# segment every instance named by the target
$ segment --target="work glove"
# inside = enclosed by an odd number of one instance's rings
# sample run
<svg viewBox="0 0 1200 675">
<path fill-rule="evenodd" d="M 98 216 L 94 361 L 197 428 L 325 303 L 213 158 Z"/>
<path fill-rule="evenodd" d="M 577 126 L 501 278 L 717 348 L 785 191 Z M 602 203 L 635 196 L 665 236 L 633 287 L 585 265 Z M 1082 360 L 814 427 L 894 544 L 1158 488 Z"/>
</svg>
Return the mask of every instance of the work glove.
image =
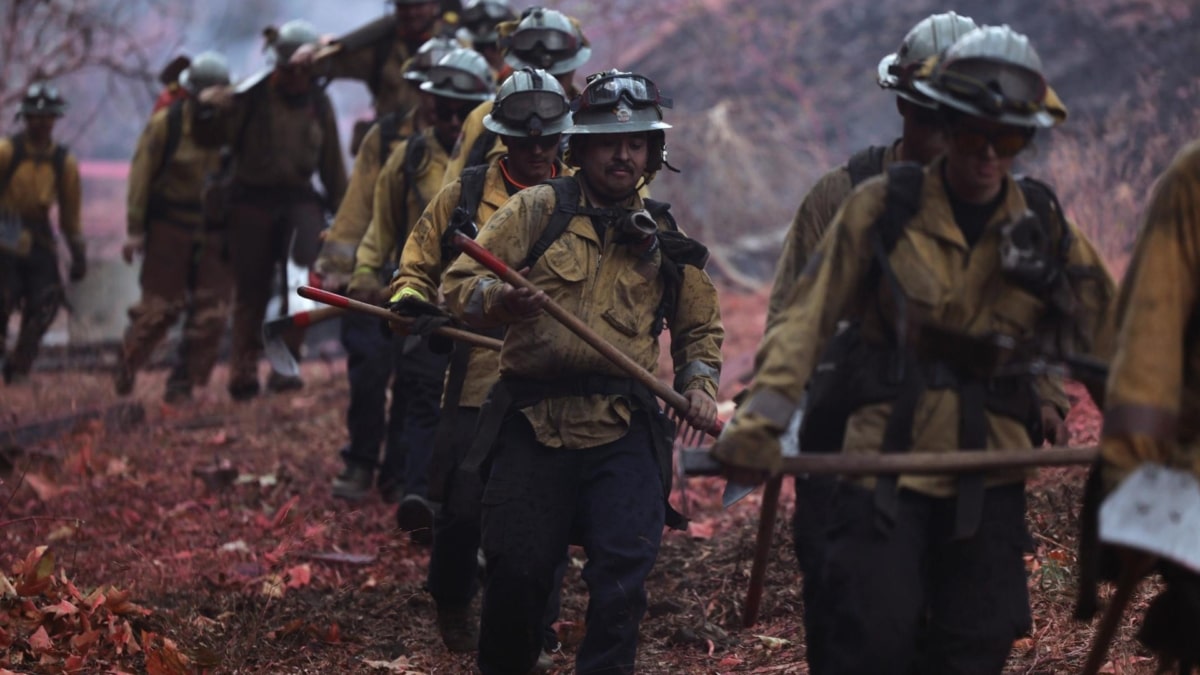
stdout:
<svg viewBox="0 0 1200 675">
<path fill-rule="evenodd" d="M 347 294 L 354 299 L 371 304 L 379 304 L 383 297 L 384 289 L 377 272 L 368 268 L 360 268 L 354 272 L 347 287 Z"/>
<path fill-rule="evenodd" d="M 407 327 L 407 334 L 401 352 L 407 354 L 416 349 L 423 339 L 427 337 L 429 349 L 433 352 L 439 354 L 449 353 L 453 348 L 453 341 L 449 338 L 433 333 L 436 329 L 453 323 L 452 317 L 439 307 L 422 299 L 416 294 L 404 296 L 388 305 L 388 309 L 399 315 L 410 318 L 411 321 Z"/>
<path fill-rule="evenodd" d="M 740 483 L 753 484 L 762 481 L 782 468 L 782 450 L 779 438 L 784 429 L 764 416 L 754 412 L 742 410 L 727 424 L 709 454 L 726 466 L 726 475 Z"/>
</svg>

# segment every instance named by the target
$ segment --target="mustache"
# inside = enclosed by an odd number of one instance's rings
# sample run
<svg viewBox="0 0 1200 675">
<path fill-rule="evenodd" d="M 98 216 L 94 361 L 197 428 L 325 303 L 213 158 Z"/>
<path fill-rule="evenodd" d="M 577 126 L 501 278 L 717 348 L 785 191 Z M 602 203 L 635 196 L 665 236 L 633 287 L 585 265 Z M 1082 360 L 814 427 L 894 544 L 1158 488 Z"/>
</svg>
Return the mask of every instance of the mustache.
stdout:
<svg viewBox="0 0 1200 675">
<path fill-rule="evenodd" d="M 614 161 L 605 166 L 605 171 L 619 170 L 623 170 L 631 173 L 635 173 L 635 167 L 630 163 L 622 161 Z"/>
</svg>

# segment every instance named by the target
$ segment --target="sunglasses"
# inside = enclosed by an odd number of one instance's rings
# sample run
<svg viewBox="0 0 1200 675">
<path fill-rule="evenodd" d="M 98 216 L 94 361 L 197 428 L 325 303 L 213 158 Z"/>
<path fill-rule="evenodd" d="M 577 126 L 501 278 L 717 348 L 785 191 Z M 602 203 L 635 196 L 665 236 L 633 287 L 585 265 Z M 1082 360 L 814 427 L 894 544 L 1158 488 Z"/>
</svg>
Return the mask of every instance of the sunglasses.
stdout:
<svg viewBox="0 0 1200 675">
<path fill-rule="evenodd" d="M 515 32 L 508 38 L 508 45 L 511 50 L 519 52 L 532 52 L 539 48 L 548 52 L 560 52 L 573 53 L 579 50 L 579 41 L 576 35 L 558 30 L 548 29 L 529 28 Z"/>
<path fill-rule="evenodd" d="M 990 146 L 999 158 L 1007 159 L 1015 156 L 1028 146 L 1034 135 L 1033 128 L 1003 127 L 992 130 L 987 130 L 966 126 L 956 126 L 951 128 L 951 142 L 955 149 L 966 154 L 980 153 Z"/>
<path fill-rule="evenodd" d="M 529 148 L 535 146 L 546 151 L 559 145 L 561 138 L 561 134 L 554 134 L 544 136 L 514 137 L 506 137 L 506 144 L 512 146 Z"/>
<path fill-rule="evenodd" d="M 577 102 L 577 113 L 592 107 L 610 107 L 615 105 L 623 98 L 636 107 L 654 105 L 668 108 L 672 108 L 672 100 L 668 97 L 664 96 L 653 82 L 644 76 L 631 74 L 606 75 L 591 78 Z"/>
<path fill-rule="evenodd" d="M 448 121 L 456 117 L 460 120 L 464 120 L 479 103 L 472 101 L 467 102 L 441 97 L 435 97 L 435 115 L 439 120 Z"/>
</svg>

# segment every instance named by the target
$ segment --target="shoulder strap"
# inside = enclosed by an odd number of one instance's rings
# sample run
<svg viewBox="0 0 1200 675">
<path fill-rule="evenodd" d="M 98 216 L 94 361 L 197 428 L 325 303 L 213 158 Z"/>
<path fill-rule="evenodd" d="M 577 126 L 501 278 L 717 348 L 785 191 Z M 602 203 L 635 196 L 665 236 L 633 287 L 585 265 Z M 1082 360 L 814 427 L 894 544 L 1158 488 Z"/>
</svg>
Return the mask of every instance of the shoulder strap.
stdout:
<svg viewBox="0 0 1200 675">
<path fill-rule="evenodd" d="M 907 224 L 919 210 L 924 177 L 924 169 L 920 164 L 909 162 L 899 162 L 890 166 L 887 171 L 887 186 L 883 211 L 872 227 L 881 235 L 884 252 L 890 253 L 902 235 Z"/>
<path fill-rule="evenodd" d="M 487 165 L 487 156 L 489 152 L 496 143 L 497 135 L 495 132 L 485 129 L 475 140 L 467 156 L 465 163 L 467 167 L 482 165 Z"/>
<path fill-rule="evenodd" d="M 869 146 L 851 156 L 847 163 L 847 167 L 851 181 L 851 186 L 855 187 L 872 177 L 883 173 L 883 159 L 888 147 L 884 146 Z"/>
<path fill-rule="evenodd" d="M 400 138 L 398 115 L 394 112 L 385 115 L 379 119 L 378 123 L 380 132 L 379 139 L 380 143 L 379 152 L 379 160 L 380 166 L 386 164 L 392 144 Z"/>
<path fill-rule="evenodd" d="M 177 100 L 169 106 L 167 114 L 167 136 L 162 157 L 155 173 L 156 177 L 161 175 L 178 149 L 182 136 L 183 112 L 183 100 Z"/>
<path fill-rule="evenodd" d="M 407 204 L 415 178 L 426 159 L 428 146 L 425 134 L 417 132 L 408 137 L 401 168 L 404 178 L 404 186 L 400 202 L 401 222 L 395 224 L 397 228 L 396 235 L 396 241 L 401 243 L 407 235 L 409 229 Z"/>
<path fill-rule="evenodd" d="M 460 196 L 456 207 L 452 213 L 448 226 L 441 238 L 442 258 L 444 263 L 451 261 L 456 254 L 457 250 L 453 243 L 454 236 L 460 232 L 473 239 L 478 235 L 478 226 L 474 221 L 483 193 L 488 165 L 466 167 L 460 176 Z"/>
<path fill-rule="evenodd" d="M 580 187 L 576 179 L 572 177 L 551 178 L 543 184 L 549 184 L 553 188 L 555 195 L 555 208 L 543 233 L 531 248 L 527 256 L 518 269 L 529 268 L 533 267 L 546 251 L 566 230 L 571 220 L 578 212 L 578 204 L 580 196 Z"/>
<path fill-rule="evenodd" d="M 25 138 L 23 133 L 18 133 L 9 138 L 13 149 L 9 164 L 0 178 L 0 195 L 4 194 L 20 164 L 24 161 L 26 152 L 25 143 Z"/>
</svg>

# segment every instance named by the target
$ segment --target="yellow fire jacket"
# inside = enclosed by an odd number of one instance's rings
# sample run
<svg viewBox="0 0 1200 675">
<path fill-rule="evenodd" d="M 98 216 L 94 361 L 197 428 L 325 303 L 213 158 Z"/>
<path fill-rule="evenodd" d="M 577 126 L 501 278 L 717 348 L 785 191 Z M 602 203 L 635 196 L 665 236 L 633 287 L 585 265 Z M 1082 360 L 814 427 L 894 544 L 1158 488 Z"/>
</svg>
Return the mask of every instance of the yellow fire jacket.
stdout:
<svg viewBox="0 0 1200 675">
<path fill-rule="evenodd" d="M 179 142 L 171 157 L 164 163 L 164 155 L 167 151 L 170 108 L 164 108 L 154 113 L 141 135 L 130 168 L 127 198 L 127 234 L 131 237 L 145 236 L 147 223 L 156 220 L 164 220 L 187 227 L 198 228 L 203 226 L 201 198 L 206 178 L 218 170 L 220 162 L 220 149 L 198 146 L 192 135 L 194 104 L 190 99 L 183 102 Z M 159 203 L 151 214 L 153 200 Z"/>
<path fill-rule="evenodd" d="M 426 206 L 442 187 L 442 176 L 447 162 L 448 154 L 435 137 L 433 129 L 429 128 L 397 145 L 381 172 L 375 187 L 372 219 L 357 249 L 354 275 L 351 281 L 351 289 L 379 288 L 378 273 L 390 262 L 396 262 L 412 228 L 418 221 Z M 405 160 L 410 157 L 409 146 L 417 136 L 422 137 L 425 150 L 420 157 L 411 157 L 416 165 L 411 172 L 405 170 Z"/>
<path fill-rule="evenodd" d="M 1119 337 L 1107 387 L 1105 419 L 1101 445 L 1105 468 L 1105 481 L 1109 489 L 1143 462 L 1151 461 L 1190 469 L 1200 475 L 1200 342 L 1196 338 L 1195 328 L 1200 306 L 1200 145 L 1195 141 L 1182 150 L 1158 182 L 1147 210 L 1131 264 L 1124 279 L 1118 307 Z"/>
<path fill-rule="evenodd" d="M 60 231 L 71 246 L 82 249 L 83 243 L 81 227 L 81 183 L 78 163 L 73 154 L 67 153 L 63 165 L 61 186 L 57 181 L 53 164 L 53 148 L 36 148 L 26 139 L 24 159 L 14 172 L 7 188 L 0 196 L 0 206 L 10 208 L 28 222 L 50 223 L 50 210 L 57 204 Z M 14 147 L 10 138 L 0 138 L 0 174 L 8 173 L 14 154 Z M 34 245 L 55 247 L 54 241 L 45 237 L 47 231 L 40 236 L 35 232 L 33 239 Z"/>
<path fill-rule="evenodd" d="M 410 112 L 398 126 L 396 138 L 391 142 L 385 153 L 381 154 L 381 133 L 379 124 L 372 125 L 365 136 L 355 160 L 346 193 L 337 211 L 331 227 L 326 235 L 320 256 L 314 267 L 318 272 L 350 275 L 353 271 L 356 251 L 370 224 L 373 212 L 375 187 L 383 167 L 395 148 L 401 145 L 405 139 L 414 132 L 417 117 Z"/>
<path fill-rule="evenodd" d="M 758 373 L 748 404 L 742 407 L 712 451 L 721 461 L 737 466 L 777 471 L 780 465 L 779 438 L 819 358 L 841 319 L 860 319 L 864 340 L 884 345 L 887 327 L 894 325 L 896 308 L 887 282 L 869 288 L 865 282 L 873 259 L 869 233 L 885 205 L 886 176 L 866 182 L 846 201 L 804 270 L 794 294 L 757 353 Z M 943 159 L 926 168 L 918 213 L 908 222 L 889 259 L 915 322 L 933 324 L 972 336 L 997 332 L 1025 340 L 1041 335 L 1038 321 L 1046 315 L 1047 303 L 1007 280 L 1000 269 L 1001 226 L 1017 219 L 1027 209 L 1024 196 L 1011 177 L 1005 178 L 1005 197 L 975 246 L 969 249 L 954 219 L 941 175 Z M 1092 276 L 1072 276 L 1072 289 L 1079 305 L 1076 317 L 1082 338 L 1066 347 L 1107 360 L 1113 351 L 1113 282 L 1095 248 L 1073 224 L 1067 223 L 1073 237 L 1066 265 L 1092 271 Z M 954 389 L 930 389 L 920 395 L 913 420 L 913 447 L 925 451 L 955 451 L 958 447 L 959 399 Z M 852 413 L 847 424 L 842 453 L 879 453 L 892 405 L 885 402 L 863 406 Z M 1029 437 L 1020 420 L 987 412 L 987 447 L 997 449 L 1028 447 Z M 937 497 L 955 493 L 955 477 L 947 475 L 921 476 L 901 475 L 899 485 Z M 988 484 L 1023 480 L 1023 471 L 991 473 Z M 758 411 L 772 408 L 783 413 L 770 416 Z M 762 396 L 764 406 L 753 404 Z"/>
<path fill-rule="evenodd" d="M 627 245 L 615 243 L 611 227 L 603 242 L 587 216 L 576 216 L 530 270 L 528 278 L 551 298 L 647 370 L 656 369 L 660 342 L 650 331 L 663 291 L 661 250 L 642 262 Z M 516 323 L 499 301 L 503 283 L 483 266 L 467 256 L 459 256 L 444 275 L 443 290 L 450 309 L 470 324 L 487 328 L 509 323 L 500 358 L 501 376 L 553 380 L 588 374 L 627 377 L 622 371 L 547 314 L 527 323 Z M 671 335 L 671 352 L 675 370 L 675 388 L 680 391 L 698 388 L 715 397 L 722 360 L 720 349 L 724 336 L 715 289 L 704 271 L 685 264 L 675 315 L 667 317 Z M 627 402 L 617 396 L 548 399 L 523 410 L 540 443 L 551 447 L 588 448 L 611 442 L 627 434 L 631 411 Z M 476 240 L 511 267 L 519 266 L 546 227 L 555 208 L 554 188 L 544 185 L 523 190 L 509 200 L 486 223 Z M 642 199 L 636 195 L 628 206 L 641 209 Z"/>
</svg>

